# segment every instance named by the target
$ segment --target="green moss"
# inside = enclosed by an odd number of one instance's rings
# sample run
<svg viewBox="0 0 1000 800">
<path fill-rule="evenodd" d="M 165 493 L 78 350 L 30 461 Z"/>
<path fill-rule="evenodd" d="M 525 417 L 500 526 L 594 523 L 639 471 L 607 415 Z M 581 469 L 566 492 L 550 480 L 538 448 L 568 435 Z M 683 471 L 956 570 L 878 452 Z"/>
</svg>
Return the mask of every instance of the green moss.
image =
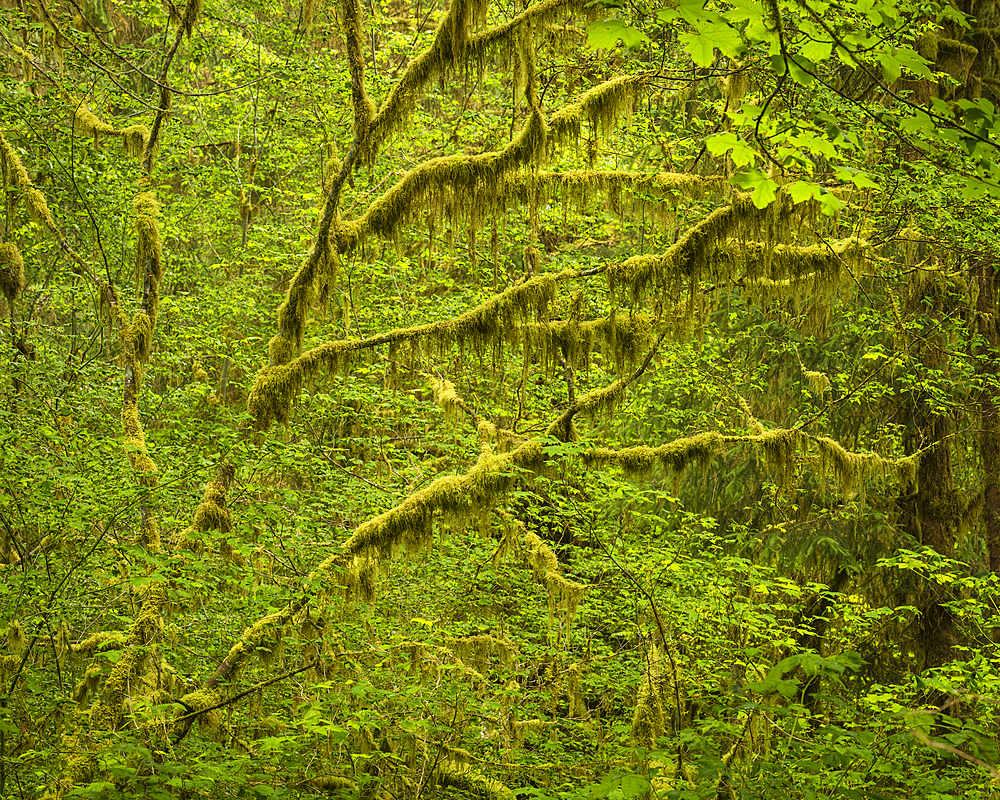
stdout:
<svg viewBox="0 0 1000 800">
<path fill-rule="evenodd" d="M 545 153 L 546 129 L 542 115 L 535 109 L 515 138 L 503 150 L 470 156 L 454 155 L 425 161 L 404 174 L 397 183 L 374 201 L 360 218 L 349 222 L 343 221 L 331 228 L 333 250 L 343 253 L 350 251 L 369 236 L 392 239 L 400 225 L 408 220 L 416 208 L 429 209 L 433 218 L 440 218 L 447 207 L 468 209 L 468 215 L 482 219 L 487 218 L 498 188 L 504 186 L 504 176 L 522 166 L 540 161 Z"/>
<path fill-rule="evenodd" d="M 368 145 L 372 158 L 389 137 L 404 126 L 427 85 L 439 78 L 449 69 L 460 64 L 482 64 L 490 54 L 500 48 L 510 49 L 517 30 L 553 19 L 562 12 L 582 6 L 581 0 L 550 0 L 532 5 L 507 22 L 471 36 L 470 28 L 484 18 L 488 4 L 482 0 L 462 0 L 451 3 L 439 24 L 433 43 L 410 61 L 372 120 L 369 130 Z"/>
<path fill-rule="evenodd" d="M 827 374 L 820 371 L 814 371 L 803 369 L 802 371 L 803 377 L 811 393 L 815 396 L 822 398 L 827 392 L 832 391 L 832 385 Z"/>
<path fill-rule="evenodd" d="M 132 469 L 142 477 L 151 479 L 157 468 L 147 452 L 144 434 L 139 418 L 137 406 L 133 398 L 123 403 L 121 414 L 121 422 L 124 436 L 123 441 Z"/>
<path fill-rule="evenodd" d="M 435 403 L 444 411 L 446 419 L 454 423 L 464 418 L 466 410 L 465 403 L 455 390 L 454 384 L 445 379 L 438 379 L 426 374 L 427 381 L 433 392 Z"/>
<path fill-rule="evenodd" d="M 150 191 L 137 194 L 133 202 L 135 217 L 134 223 L 137 236 L 137 246 L 135 268 L 136 285 L 142 287 L 145 281 L 150 280 L 157 286 L 162 278 L 162 248 L 158 223 L 159 207 L 154 194 Z M 153 319 L 154 327 L 156 309 L 147 309 Z"/>
<path fill-rule="evenodd" d="M 265 430 L 274 422 L 281 423 L 287 421 L 291 406 L 300 391 L 302 378 L 301 369 L 298 365 L 265 366 L 258 374 L 247 401 L 247 410 L 253 418 L 255 430 Z"/>
<path fill-rule="evenodd" d="M 111 136 L 117 132 L 114 128 L 97 117 L 86 103 L 78 103 L 75 108 L 73 123 L 73 129 L 75 133 L 94 137 L 95 144 L 99 142 L 101 136 Z"/>
<path fill-rule="evenodd" d="M 621 467 L 628 476 L 642 477 L 648 475 L 656 464 L 660 464 L 667 473 L 681 473 L 692 463 L 698 463 L 703 469 L 707 468 L 714 456 L 721 451 L 726 438 L 716 432 L 707 432 L 691 437 L 684 438 L 656 447 L 635 447 L 619 450 L 599 448 L 584 454 L 585 462 L 592 464 L 613 464 Z"/>
<path fill-rule="evenodd" d="M 105 631 L 93 634 L 73 647 L 74 654 L 78 654 L 90 656 L 96 653 L 111 650 L 121 649 L 125 645 L 127 638 L 126 634 L 119 632 L 109 632 Z"/>
<path fill-rule="evenodd" d="M 143 664 L 148 654 L 148 647 L 155 643 L 163 626 L 161 612 L 166 602 L 166 586 L 162 583 L 149 583 L 146 588 L 143 603 L 126 640 L 120 657 L 115 663 L 98 700 L 92 707 L 90 713 L 91 726 L 97 730 L 114 731 L 123 717 L 124 705 L 133 677 L 141 673 Z"/>
<path fill-rule="evenodd" d="M 222 698 L 218 690 L 213 688 L 202 688 L 184 695 L 180 700 L 180 707 L 177 712 L 172 731 L 174 736 L 182 735 L 190 726 L 190 721 L 183 718 L 188 715 L 198 713 L 217 705 L 221 702 Z M 218 715 L 209 712 L 200 714 L 197 719 L 208 730 L 217 729 L 221 722 Z"/>
<path fill-rule="evenodd" d="M 233 531 L 232 516 L 227 504 L 227 492 L 231 481 L 236 472 L 234 466 L 227 462 L 220 467 L 215 480 L 208 483 L 205 488 L 203 498 L 196 511 L 193 522 L 193 528 L 199 532 L 206 532 L 216 530 L 227 535 Z"/>
<path fill-rule="evenodd" d="M 649 645 L 647 669 L 637 694 L 631 729 L 632 739 L 636 746 L 651 750 L 656 748 L 658 738 L 664 733 L 667 719 L 662 689 L 661 666 L 662 658 L 658 646 L 654 643 Z"/>
<path fill-rule="evenodd" d="M 202 11 L 202 0 L 188 0 L 184 10 L 184 13 L 180 24 L 185 34 L 189 37 L 192 35 L 193 29 Z"/>
<path fill-rule="evenodd" d="M 846 450 L 840 443 L 829 437 L 816 437 L 814 440 L 819 451 L 822 476 L 831 471 L 841 491 L 847 495 L 857 489 L 862 490 L 867 481 L 890 481 L 905 487 L 915 482 L 916 472 L 919 461 L 919 453 L 901 459 L 891 460 L 870 452 L 857 453 Z"/>
<path fill-rule="evenodd" d="M 358 788 L 354 781 L 344 777 L 328 775 L 314 777 L 309 780 L 310 785 L 318 791 L 343 793 L 344 792 L 358 793 Z"/>
<path fill-rule="evenodd" d="M 605 137 L 621 114 L 630 112 L 638 93 L 652 80 L 652 73 L 640 73 L 613 78 L 585 92 L 577 102 L 564 107 L 550 117 L 549 127 L 553 142 L 578 141 L 584 120 L 589 123 L 591 144 L 595 143 L 599 132 Z"/>
<path fill-rule="evenodd" d="M 20 295 L 24 285 L 24 265 L 19 249 L 12 242 L 0 242 L 0 293 L 4 296 L 11 308 Z"/>
<path fill-rule="evenodd" d="M 436 764 L 435 773 L 438 785 L 453 787 L 467 796 L 486 798 L 486 800 L 512 800 L 515 796 L 514 792 L 504 784 L 494 779 L 486 777 L 470 766 L 461 764 L 453 760 L 443 759 Z"/>
<path fill-rule="evenodd" d="M 130 126 L 116 132 L 121 136 L 126 153 L 131 157 L 140 158 L 145 150 L 150 137 L 150 132 L 147 126 L 139 124 Z"/>
<path fill-rule="evenodd" d="M 513 662 L 514 647 L 512 643 L 504 639 L 488 634 L 462 637 L 447 640 L 447 644 L 459 659 L 480 672 L 486 672 L 494 659 L 501 666 L 509 668 Z"/>
<path fill-rule="evenodd" d="M 796 429 L 775 429 L 765 431 L 753 437 L 752 441 L 762 455 L 765 462 L 771 471 L 779 488 L 785 488 L 790 484 L 796 470 L 795 453 L 802 434 Z"/>
</svg>

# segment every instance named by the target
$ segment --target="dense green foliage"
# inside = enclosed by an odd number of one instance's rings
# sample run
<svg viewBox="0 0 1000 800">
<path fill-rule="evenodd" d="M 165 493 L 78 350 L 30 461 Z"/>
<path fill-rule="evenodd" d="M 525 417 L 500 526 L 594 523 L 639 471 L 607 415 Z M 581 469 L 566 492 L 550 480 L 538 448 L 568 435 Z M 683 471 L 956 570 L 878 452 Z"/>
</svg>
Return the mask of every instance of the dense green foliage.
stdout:
<svg viewBox="0 0 1000 800">
<path fill-rule="evenodd" d="M 996 28 L 995 2 L 668 1 L 661 8 L 553 0 L 533 4 L 275 3 L 38 2 L 0 7 L 0 147 L 5 205 L 0 223 L 0 638 L 0 797 L 213 797 L 867 798 L 998 798 L 999 764 L 1000 370 Z"/>
</svg>

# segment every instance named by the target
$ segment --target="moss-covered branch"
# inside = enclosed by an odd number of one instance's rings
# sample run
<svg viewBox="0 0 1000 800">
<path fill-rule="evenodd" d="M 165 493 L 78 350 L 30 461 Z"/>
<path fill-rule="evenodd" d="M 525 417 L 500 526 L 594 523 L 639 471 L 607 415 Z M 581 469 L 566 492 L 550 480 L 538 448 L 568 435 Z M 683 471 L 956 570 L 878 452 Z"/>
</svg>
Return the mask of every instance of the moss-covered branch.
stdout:
<svg viewBox="0 0 1000 800">
<path fill-rule="evenodd" d="M 264 368 L 258 375 L 248 399 L 248 409 L 258 430 L 266 428 L 274 421 L 285 421 L 304 378 L 324 368 L 331 371 L 339 370 L 349 363 L 354 353 L 385 345 L 391 345 L 428 338 L 442 345 L 451 344 L 468 345 L 478 349 L 500 347 L 513 333 L 519 323 L 545 317 L 550 303 L 554 300 L 556 282 L 575 276 L 573 270 L 557 274 L 543 274 L 508 289 L 458 317 L 448 320 L 389 331 L 364 340 L 342 340 L 325 343 L 304 353 L 289 363 Z M 283 346 L 285 339 L 280 334 L 272 339 L 271 348 Z"/>
<path fill-rule="evenodd" d="M 583 394 L 564 411 L 547 429 L 547 434 L 554 436 L 563 441 L 571 441 L 577 439 L 573 419 L 581 413 L 590 418 L 614 408 L 620 403 L 625 394 L 625 390 L 641 376 L 649 366 L 665 335 L 661 334 L 649 349 L 642 363 L 630 374 L 622 377 L 608 386 Z"/>
<path fill-rule="evenodd" d="M 472 215 L 479 209 L 482 219 L 495 201 L 496 188 L 506 186 L 504 178 L 513 171 L 523 166 L 539 162 L 545 155 L 546 131 L 543 116 L 535 108 L 518 135 L 503 149 L 473 156 L 457 155 L 439 158 L 424 162 L 405 173 L 396 184 L 374 201 L 359 219 L 339 223 L 331 230 L 337 252 L 346 253 L 368 236 L 393 238 L 399 225 L 409 219 L 415 207 L 425 207 L 438 216 L 443 214 L 446 200 L 450 198 L 467 204 Z"/>
<path fill-rule="evenodd" d="M 662 292 L 668 291 L 687 279 L 691 293 L 715 253 L 731 236 L 744 235 L 759 230 L 764 222 L 774 216 L 790 213 L 792 205 L 789 198 L 783 194 L 767 209 L 757 209 L 748 196 L 737 197 L 731 205 L 716 210 L 703 220 L 690 228 L 664 253 L 635 256 L 612 266 L 606 271 L 611 291 L 627 294 L 634 302 L 639 302 L 651 286 Z"/>
<path fill-rule="evenodd" d="M 469 796 L 480 797 L 486 800 L 512 800 L 515 796 L 514 792 L 504 784 L 486 776 L 466 764 L 462 764 L 452 759 L 443 759 L 436 765 L 435 774 L 437 783 L 442 786 L 450 786 Z"/>
<path fill-rule="evenodd" d="M 583 94 L 577 102 L 564 107 L 552 115 L 548 122 L 552 142 L 578 141 L 584 120 L 589 123 L 592 139 L 599 133 L 607 133 L 621 114 L 630 111 L 639 93 L 651 80 L 653 73 L 645 72 L 616 77 L 594 87 Z"/>
<path fill-rule="evenodd" d="M 341 0 L 341 21 L 346 44 L 349 71 L 351 78 L 351 99 L 354 116 L 353 128 L 355 141 L 359 143 L 360 153 L 365 154 L 369 152 L 368 139 L 375 110 L 374 105 L 368 96 L 364 83 L 365 62 L 362 43 L 363 39 L 362 12 L 359 0 Z M 366 155 L 365 160 L 371 162 L 371 157 Z"/>
<path fill-rule="evenodd" d="M 116 729 L 124 713 L 124 704 L 133 678 L 141 673 L 162 626 L 161 611 L 166 602 L 166 585 L 162 583 L 152 583 L 147 586 L 143 604 L 122 649 L 121 653 L 103 687 L 100 698 L 92 707 L 90 714 L 91 725 L 95 730 L 111 731 Z"/>
<path fill-rule="evenodd" d="M 646 477 L 657 465 L 669 474 L 682 472 L 694 462 L 706 469 L 714 457 L 722 452 L 726 445 L 748 445 L 757 450 L 777 477 L 779 484 L 786 485 L 794 474 L 796 453 L 808 442 L 815 444 L 819 453 L 821 476 L 831 470 L 843 493 L 848 493 L 870 481 L 885 481 L 904 486 L 914 482 L 920 453 L 896 459 L 888 459 L 870 452 L 852 453 L 833 439 L 826 437 L 810 437 L 797 428 L 765 430 L 757 423 L 757 432 L 749 435 L 726 435 L 716 432 L 707 432 L 654 447 L 645 446 L 617 449 L 599 447 L 583 454 L 583 461 L 590 466 L 615 465 L 632 477 Z"/>
<path fill-rule="evenodd" d="M 467 64 L 481 64 L 490 53 L 505 46 L 513 50 L 514 37 L 521 28 L 551 20 L 560 14 L 583 7 L 583 0 L 550 0 L 532 5 L 508 22 L 472 35 L 469 28 L 482 20 L 487 4 L 480 0 L 454 0 L 439 24 L 432 44 L 416 56 L 408 65 L 372 120 L 369 136 L 369 152 L 373 158 L 390 135 L 406 124 L 425 87 L 443 75 L 445 71 L 461 61 Z"/>
<path fill-rule="evenodd" d="M 22 194 L 30 217 L 50 234 L 62 250 L 76 265 L 76 272 L 87 277 L 95 287 L 99 286 L 99 282 L 89 265 L 70 245 L 56 225 L 44 195 L 32 182 L 19 156 L 4 136 L 0 132 L 0 167 L 6 182 L 15 186 Z"/>
</svg>

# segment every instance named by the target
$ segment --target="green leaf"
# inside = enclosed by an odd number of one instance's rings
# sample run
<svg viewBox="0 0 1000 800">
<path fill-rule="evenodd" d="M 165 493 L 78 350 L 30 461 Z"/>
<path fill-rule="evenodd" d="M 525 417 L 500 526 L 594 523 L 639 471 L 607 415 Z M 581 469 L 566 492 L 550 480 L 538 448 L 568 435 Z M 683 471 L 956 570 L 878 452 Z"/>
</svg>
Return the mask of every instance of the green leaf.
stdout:
<svg viewBox="0 0 1000 800">
<path fill-rule="evenodd" d="M 829 58 L 832 50 L 832 43 L 828 41 L 809 40 L 799 48 L 799 54 L 814 63 L 823 61 Z"/>
<path fill-rule="evenodd" d="M 793 203 L 797 204 L 814 199 L 819 199 L 822 190 L 819 184 L 798 180 L 789 184 L 785 187 L 792 199 Z"/>
<path fill-rule="evenodd" d="M 821 187 L 822 194 L 819 199 L 821 204 L 821 213 L 826 216 L 833 216 L 845 207 L 844 203 L 834 195 Z"/>
<path fill-rule="evenodd" d="M 635 27 L 629 26 L 619 19 L 592 22 L 587 28 L 588 46 L 592 49 L 613 49 L 620 40 L 629 50 L 634 49 L 650 41 L 648 35 Z"/>
<path fill-rule="evenodd" d="M 763 209 L 775 200 L 778 184 L 756 169 L 751 169 L 733 176 L 733 182 L 745 190 L 754 190 L 751 199 L 757 209 Z"/>
<path fill-rule="evenodd" d="M 902 67 L 898 59 L 887 53 L 883 53 L 878 58 L 881 65 L 883 80 L 886 85 L 892 85 L 901 77 Z"/>
<path fill-rule="evenodd" d="M 713 156 L 722 155 L 731 150 L 733 163 L 740 168 L 754 163 L 757 156 L 756 152 L 742 139 L 732 132 L 727 132 L 707 137 L 705 141 L 706 147 Z"/>
<path fill-rule="evenodd" d="M 740 55 L 746 50 L 739 33 L 725 21 L 707 24 L 697 33 L 683 33 L 678 36 L 678 40 L 682 42 L 686 51 L 690 54 L 695 64 L 703 67 L 708 66 L 714 61 L 716 48 L 724 55 L 732 57 Z"/>
</svg>

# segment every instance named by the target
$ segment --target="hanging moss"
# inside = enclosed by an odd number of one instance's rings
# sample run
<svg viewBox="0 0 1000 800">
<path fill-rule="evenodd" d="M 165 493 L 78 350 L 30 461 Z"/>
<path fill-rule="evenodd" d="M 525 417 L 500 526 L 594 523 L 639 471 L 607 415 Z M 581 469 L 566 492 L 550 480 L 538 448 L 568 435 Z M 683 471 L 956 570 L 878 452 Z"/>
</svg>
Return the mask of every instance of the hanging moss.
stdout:
<svg viewBox="0 0 1000 800">
<path fill-rule="evenodd" d="M 141 157 L 149 141 L 150 136 L 150 132 L 147 126 L 139 124 L 127 127 L 117 132 L 121 136 L 125 150 L 129 156 L 137 158 Z"/>
<path fill-rule="evenodd" d="M 114 731 L 121 720 L 132 677 L 141 673 L 144 662 L 148 654 L 148 647 L 156 641 L 162 628 L 162 609 L 166 602 L 166 585 L 160 582 L 147 584 L 145 592 L 145 598 L 121 653 L 105 683 L 100 698 L 91 708 L 90 717 L 92 728 L 101 731 Z"/>
<path fill-rule="evenodd" d="M 273 663 L 280 655 L 286 627 L 290 625 L 298 614 L 308 603 L 307 592 L 277 612 L 267 615 L 245 630 L 240 639 L 228 652 L 223 662 L 208 683 L 212 688 L 222 679 L 233 680 L 240 674 L 252 657 L 256 656 L 267 662 Z M 206 703 L 204 707 L 215 703 Z"/>
<path fill-rule="evenodd" d="M 365 598 L 373 597 L 379 563 L 392 557 L 397 548 L 402 547 L 412 553 L 431 541 L 434 521 L 439 517 L 461 523 L 468 519 L 480 517 L 499 501 L 521 478 L 521 474 L 538 472 L 544 463 L 544 454 L 538 442 L 527 442 L 508 454 L 498 455 L 485 448 L 474 467 L 464 475 L 445 476 L 437 479 L 426 488 L 410 495 L 395 507 L 361 524 L 343 545 L 340 553 L 326 560 L 316 571 L 336 583 L 340 582 L 340 570 L 345 570 L 348 593 Z"/>
<path fill-rule="evenodd" d="M 691 463 L 698 463 L 702 469 L 706 469 L 714 456 L 721 451 L 725 440 L 722 434 L 715 432 L 706 432 L 695 436 L 684 438 L 656 447 L 635 447 L 619 450 L 599 448 L 584 454 L 585 463 L 594 465 L 613 464 L 622 468 L 626 474 L 635 477 L 642 477 L 648 475 L 656 464 L 660 464 L 667 473 L 682 473 Z"/>
<path fill-rule="evenodd" d="M 527 560 L 535 577 L 545 584 L 548 594 L 549 616 L 549 629 L 553 626 L 556 610 L 561 610 L 562 616 L 561 621 L 566 628 L 567 636 L 582 596 L 588 586 L 568 580 L 561 575 L 557 557 L 544 541 L 535 534 L 525 530 L 523 540 Z"/>
<path fill-rule="evenodd" d="M 80 103 L 76 105 L 73 122 L 74 133 L 90 136 L 94 138 L 95 144 L 99 143 L 101 136 L 114 136 L 117 130 L 97 117 L 86 103 Z"/>
<path fill-rule="evenodd" d="M 814 371 L 803 369 L 802 371 L 803 377 L 811 393 L 815 396 L 821 398 L 828 392 L 832 390 L 832 384 L 827 374 L 820 371 Z"/>
<path fill-rule="evenodd" d="M 297 365 L 266 366 L 258 374 L 247 400 L 247 409 L 253 420 L 256 431 L 265 430 L 274 422 L 282 423 L 287 421 L 292 403 L 296 399 L 301 388 L 301 368 Z"/>
<path fill-rule="evenodd" d="M 524 535 L 524 541 L 528 562 L 536 578 L 543 580 L 548 573 L 558 573 L 559 569 L 558 559 L 555 554 L 540 537 L 533 533 L 527 531 Z"/>
<path fill-rule="evenodd" d="M 513 661 L 514 645 L 505 639 L 487 634 L 450 639 L 446 642 L 458 658 L 475 669 L 484 673 L 489 670 L 493 660 L 507 668 L 511 667 Z"/>
<path fill-rule="evenodd" d="M 543 355 L 547 364 L 556 363 L 560 354 L 574 367 L 588 365 L 592 353 L 596 347 L 608 356 L 617 369 L 634 366 L 653 343 L 653 327 L 656 321 L 652 315 L 643 313 L 619 315 L 613 311 L 608 317 L 595 320 L 557 320 L 546 323 L 530 323 L 522 326 L 531 352 Z"/>
<path fill-rule="evenodd" d="M 765 431 L 753 437 L 752 441 L 763 456 L 765 462 L 771 471 L 779 488 L 783 489 L 789 486 L 794 475 L 796 466 L 795 455 L 798 443 L 802 435 L 800 431 L 793 429 L 776 429 Z"/>
<path fill-rule="evenodd" d="M 520 28 L 552 20 L 559 14 L 583 6 L 582 0 L 546 0 L 532 5 L 507 22 L 476 34 L 470 34 L 470 28 L 482 21 L 488 6 L 484 0 L 462 0 L 451 4 L 439 23 L 434 40 L 430 46 L 411 60 L 380 107 L 369 128 L 369 147 L 372 158 L 392 134 L 404 126 L 427 85 L 442 76 L 448 68 L 456 64 L 482 64 L 493 51 L 504 46 L 510 48 L 513 37 Z"/>
<path fill-rule="evenodd" d="M 840 443 L 829 437 L 818 437 L 814 440 L 819 451 L 821 472 L 824 477 L 830 469 L 842 493 L 849 494 L 856 489 L 863 489 L 865 482 L 874 480 L 883 481 L 890 481 L 904 487 L 910 485 L 915 481 L 917 468 L 919 461 L 919 454 L 894 460 L 886 459 L 872 452 L 857 453 L 846 450 Z"/>
<path fill-rule="evenodd" d="M 303 378 L 314 374 L 322 367 L 334 373 L 350 363 L 351 354 L 385 344 L 389 345 L 425 338 L 435 340 L 441 345 L 470 345 L 481 352 L 488 347 L 498 350 L 514 333 L 521 322 L 546 318 L 549 305 L 554 299 L 556 282 L 575 276 L 575 272 L 567 271 L 558 275 L 543 274 L 510 288 L 454 319 L 385 332 L 369 340 L 328 342 L 306 352 L 290 363 L 282 363 L 286 359 L 292 360 L 293 346 L 287 338 L 277 335 L 271 341 L 271 360 L 279 365 L 266 367 L 259 372 L 248 399 L 248 411 L 254 417 L 256 430 L 264 430 L 274 422 L 286 422 L 292 404 L 300 391 Z"/>
<path fill-rule="evenodd" d="M 514 792 L 501 782 L 483 775 L 469 766 L 460 764 L 453 760 L 447 759 L 441 759 L 434 770 L 438 785 L 454 787 L 468 796 L 485 798 L 485 800 L 514 800 L 515 796 Z"/>
<path fill-rule="evenodd" d="M 18 248 L 12 242 L 0 242 L 0 291 L 11 307 L 19 297 L 24 287 L 24 264 Z"/>
<path fill-rule="evenodd" d="M 659 738 L 665 731 L 667 718 L 662 686 L 661 666 L 662 658 L 659 648 L 655 642 L 649 645 L 647 656 L 647 666 L 643 680 L 638 690 L 631 728 L 632 739 L 636 746 L 649 750 L 655 749 Z"/>
<path fill-rule="evenodd" d="M 486 218 L 490 202 L 498 187 L 504 186 L 503 176 L 520 166 L 541 161 L 545 152 L 546 131 L 543 118 L 536 109 L 516 136 L 503 150 L 470 156 L 458 155 L 443 157 L 426 161 L 406 172 L 397 183 L 374 201 L 360 218 L 349 222 L 343 220 L 331 228 L 333 249 L 342 253 L 348 252 L 369 236 L 392 239 L 399 225 L 407 221 L 415 208 L 429 208 L 433 216 L 440 218 L 446 205 L 471 209 L 482 218 Z"/>
<path fill-rule="evenodd" d="M 445 379 L 437 379 L 427 374 L 426 378 L 433 392 L 435 402 L 444 412 L 446 419 L 454 424 L 464 417 L 466 410 L 465 403 L 455 390 L 454 384 Z"/>
<path fill-rule="evenodd" d="M 188 0 L 180 24 L 185 34 L 190 38 L 193 32 L 193 29 L 200 16 L 202 9 L 202 0 Z"/>
<path fill-rule="evenodd" d="M 730 243 L 718 249 L 713 256 L 713 266 L 729 269 L 731 275 L 742 273 L 743 285 L 751 292 L 759 295 L 765 300 L 797 293 L 813 298 L 819 296 L 830 298 L 837 292 L 845 276 L 852 270 L 856 271 L 863 265 L 865 252 L 870 245 L 854 237 L 840 241 L 804 247 L 784 244 L 775 245 L 767 242 L 750 242 Z"/>
<path fill-rule="evenodd" d="M 566 106 L 551 116 L 549 126 L 554 142 L 577 141 L 581 133 L 583 121 L 588 121 L 591 131 L 591 140 L 595 140 L 598 132 L 606 136 L 620 115 L 626 112 L 630 113 L 639 91 L 647 85 L 653 77 L 652 73 L 639 73 L 631 75 L 620 76 L 607 81 L 585 92 L 576 103 Z"/>
</svg>

